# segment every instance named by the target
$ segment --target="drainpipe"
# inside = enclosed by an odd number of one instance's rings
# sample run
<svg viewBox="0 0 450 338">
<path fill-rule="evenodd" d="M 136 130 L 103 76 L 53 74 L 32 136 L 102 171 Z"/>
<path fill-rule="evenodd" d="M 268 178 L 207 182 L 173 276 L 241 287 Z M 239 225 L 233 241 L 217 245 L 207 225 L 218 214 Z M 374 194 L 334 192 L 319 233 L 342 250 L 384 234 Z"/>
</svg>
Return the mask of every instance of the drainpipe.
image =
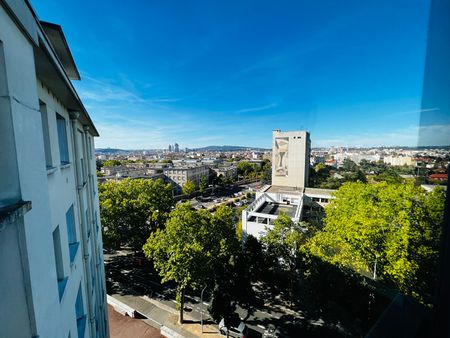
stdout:
<svg viewBox="0 0 450 338">
<path fill-rule="evenodd" d="M 85 219 L 84 210 L 84 205 L 82 197 L 82 191 L 84 187 L 84 182 L 81 182 L 80 175 L 82 172 L 81 164 L 78 160 L 79 157 L 76 140 L 78 131 L 77 130 L 76 123 L 79 116 L 79 112 L 70 112 L 72 131 L 72 144 L 75 163 L 74 169 L 76 186 L 77 188 L 77 197 L 79 208 L 79 215 L 82 239 L 83 262 L 83 266 L 85 274 L 86 285 L 87 291 L 89 327 L 90 327 L 90 337 L 95 337 L 94 319 L 92 300 L 91 276 L 89 264 L 89 255 L 87 237 L 87 231 L 86 226 L 87 220 L 83 221 Z"/>
</svg>

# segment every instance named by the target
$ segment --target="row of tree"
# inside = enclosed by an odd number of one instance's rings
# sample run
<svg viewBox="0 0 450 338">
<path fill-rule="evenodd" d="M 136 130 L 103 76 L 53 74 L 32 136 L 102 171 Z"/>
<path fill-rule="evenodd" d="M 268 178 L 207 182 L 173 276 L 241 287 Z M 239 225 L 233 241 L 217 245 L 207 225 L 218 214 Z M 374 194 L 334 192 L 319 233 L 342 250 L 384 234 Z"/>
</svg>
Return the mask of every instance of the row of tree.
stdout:
<svg viewBox="0 0 450 338">
<path fill-rule="evenodd" d="M 350 271 L 354 271 L 414 297 L 425 304 L 430 304 L 438 257 L 444 208 L 444 191 L 438 188 L 429 194 L 411 182 L 401 184 L 383 181 L 378 183 L 347 182 L 335 193 L 335 197 L 325 209 L 326 214 L 323 225 L 306 223 L 294 224 L 288 216 L 280 214 L 274 226 L 260 242 L 249 236 L 243 247 L 236 231 L 237 215 L 229 208 L 221 206 L 214 213 L 204 210 L 195 210 L 187 202 L 174 208 L 171 187 L 160 181 L 127 179 L 120 182 L 108 182 L 100 185 L 100 204 L 105 243 L 116 248 L 126 244 L 138 251 L 141 247 L 165 281 L 171 280 L 177 283 L 177 296 L 180 306 L 180 319 L 183 319 L 184 294 L 188 288 L 197 290 L 206 286 L 213 290 L 213 298 L 210 312 L 214 319 L 230 318 L 237 305 L 251 310 L 258 302 L 252 284 L 261 278 L 272 284 L 276 279 L 268 276 L 268 272 L 277 270 L 287 272 L 291 284 L 289 288 L 294 299 L 294 292 L 304 293 L 307 287 L 313 287 L 317 281 L 313 274 L 323 274 L 335 279 L 336 271 L 343 271 L 345 276 Z M 294 288 L 300 283 L 304 288 Z"/>
</svg>

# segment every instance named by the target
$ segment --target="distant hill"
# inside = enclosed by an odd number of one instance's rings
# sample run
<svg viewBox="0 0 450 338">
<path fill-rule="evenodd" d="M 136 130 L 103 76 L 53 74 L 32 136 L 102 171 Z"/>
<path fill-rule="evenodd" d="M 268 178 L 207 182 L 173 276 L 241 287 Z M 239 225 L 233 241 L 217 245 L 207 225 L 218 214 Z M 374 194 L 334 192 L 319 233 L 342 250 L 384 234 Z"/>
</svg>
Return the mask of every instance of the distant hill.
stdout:
<svg viewBox="0 0 450 338">
<path fill-rule="evenodd" d="M 266 151 L 270 149 L 252 147 L 236 146 L 224 145 L 222 146 L 209 146 L 198 148 L 193 149 L 193 150 L 198 151 L 216 151 L 220 152 L 233 151 L 243 151 L 247 150 L 254 151 Z"/>
<path fill-rule="evenodd" d="M 96 148 L 95 150 L 96 154 L 112 155 L 113 154 L 126 154 L 134 151 L 132 150 L 125 150 L 113 148 Z"/>
</svg>

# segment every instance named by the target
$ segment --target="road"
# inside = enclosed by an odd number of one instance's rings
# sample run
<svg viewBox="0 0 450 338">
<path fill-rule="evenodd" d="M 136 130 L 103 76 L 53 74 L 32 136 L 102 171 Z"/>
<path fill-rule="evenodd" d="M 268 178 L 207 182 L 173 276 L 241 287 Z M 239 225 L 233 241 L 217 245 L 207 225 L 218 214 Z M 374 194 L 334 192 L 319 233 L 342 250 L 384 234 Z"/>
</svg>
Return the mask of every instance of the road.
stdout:
<svg viewBox="0 0 450 338">
<path fill-rule="evenodd" d="M 176 286 L 172 283 L 161 284 L 159 275 L 148 268 L 148 261 L 141 266 L 134 256 L 125 251 L 114 254 L 105 254 L 105 265 L 107 280 L 107 290 L 110 294 L 114 293 L 144 295 L 160 302 L 176 311 L 176 300 L 175 302 Z M 301 315 L 281 305 L 265 304 L 264 308 L 255 310 L 245 321 L 250 328 L 262 334 L 270 323 L 276 327 L 282 326 L 302 319 Z M 203 319 L 211 321 L 207 308 L 210 304 L 210 290 L 205 290 L 203 303 L 200 302 L 200 292 L 187 292 L 186 296 L 185 311 L 196 320 L 200 320 L 203 309 Z M 247 311 L 238 307 L 237 311 L 241 318 L 247 317 Z"/>
</svg>

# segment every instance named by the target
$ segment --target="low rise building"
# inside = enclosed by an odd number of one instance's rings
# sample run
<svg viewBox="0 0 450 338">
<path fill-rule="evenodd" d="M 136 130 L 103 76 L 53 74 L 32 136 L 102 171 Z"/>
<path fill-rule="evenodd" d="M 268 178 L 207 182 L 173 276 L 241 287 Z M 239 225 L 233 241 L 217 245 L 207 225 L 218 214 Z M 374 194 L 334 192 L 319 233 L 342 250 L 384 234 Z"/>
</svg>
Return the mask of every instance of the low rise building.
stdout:
<svg viewBox="0 0 450 338">
<path fill-rule="evenodd" d="M 238 167 L 232 166 L 219 166 L 221 167 L 213 168 L 211 169 L 216 173 L 217 177 L 222 176 L 222 177 L 227 179 L 236 180 L 238 175 L 237 168 Z"/>
</svg>

